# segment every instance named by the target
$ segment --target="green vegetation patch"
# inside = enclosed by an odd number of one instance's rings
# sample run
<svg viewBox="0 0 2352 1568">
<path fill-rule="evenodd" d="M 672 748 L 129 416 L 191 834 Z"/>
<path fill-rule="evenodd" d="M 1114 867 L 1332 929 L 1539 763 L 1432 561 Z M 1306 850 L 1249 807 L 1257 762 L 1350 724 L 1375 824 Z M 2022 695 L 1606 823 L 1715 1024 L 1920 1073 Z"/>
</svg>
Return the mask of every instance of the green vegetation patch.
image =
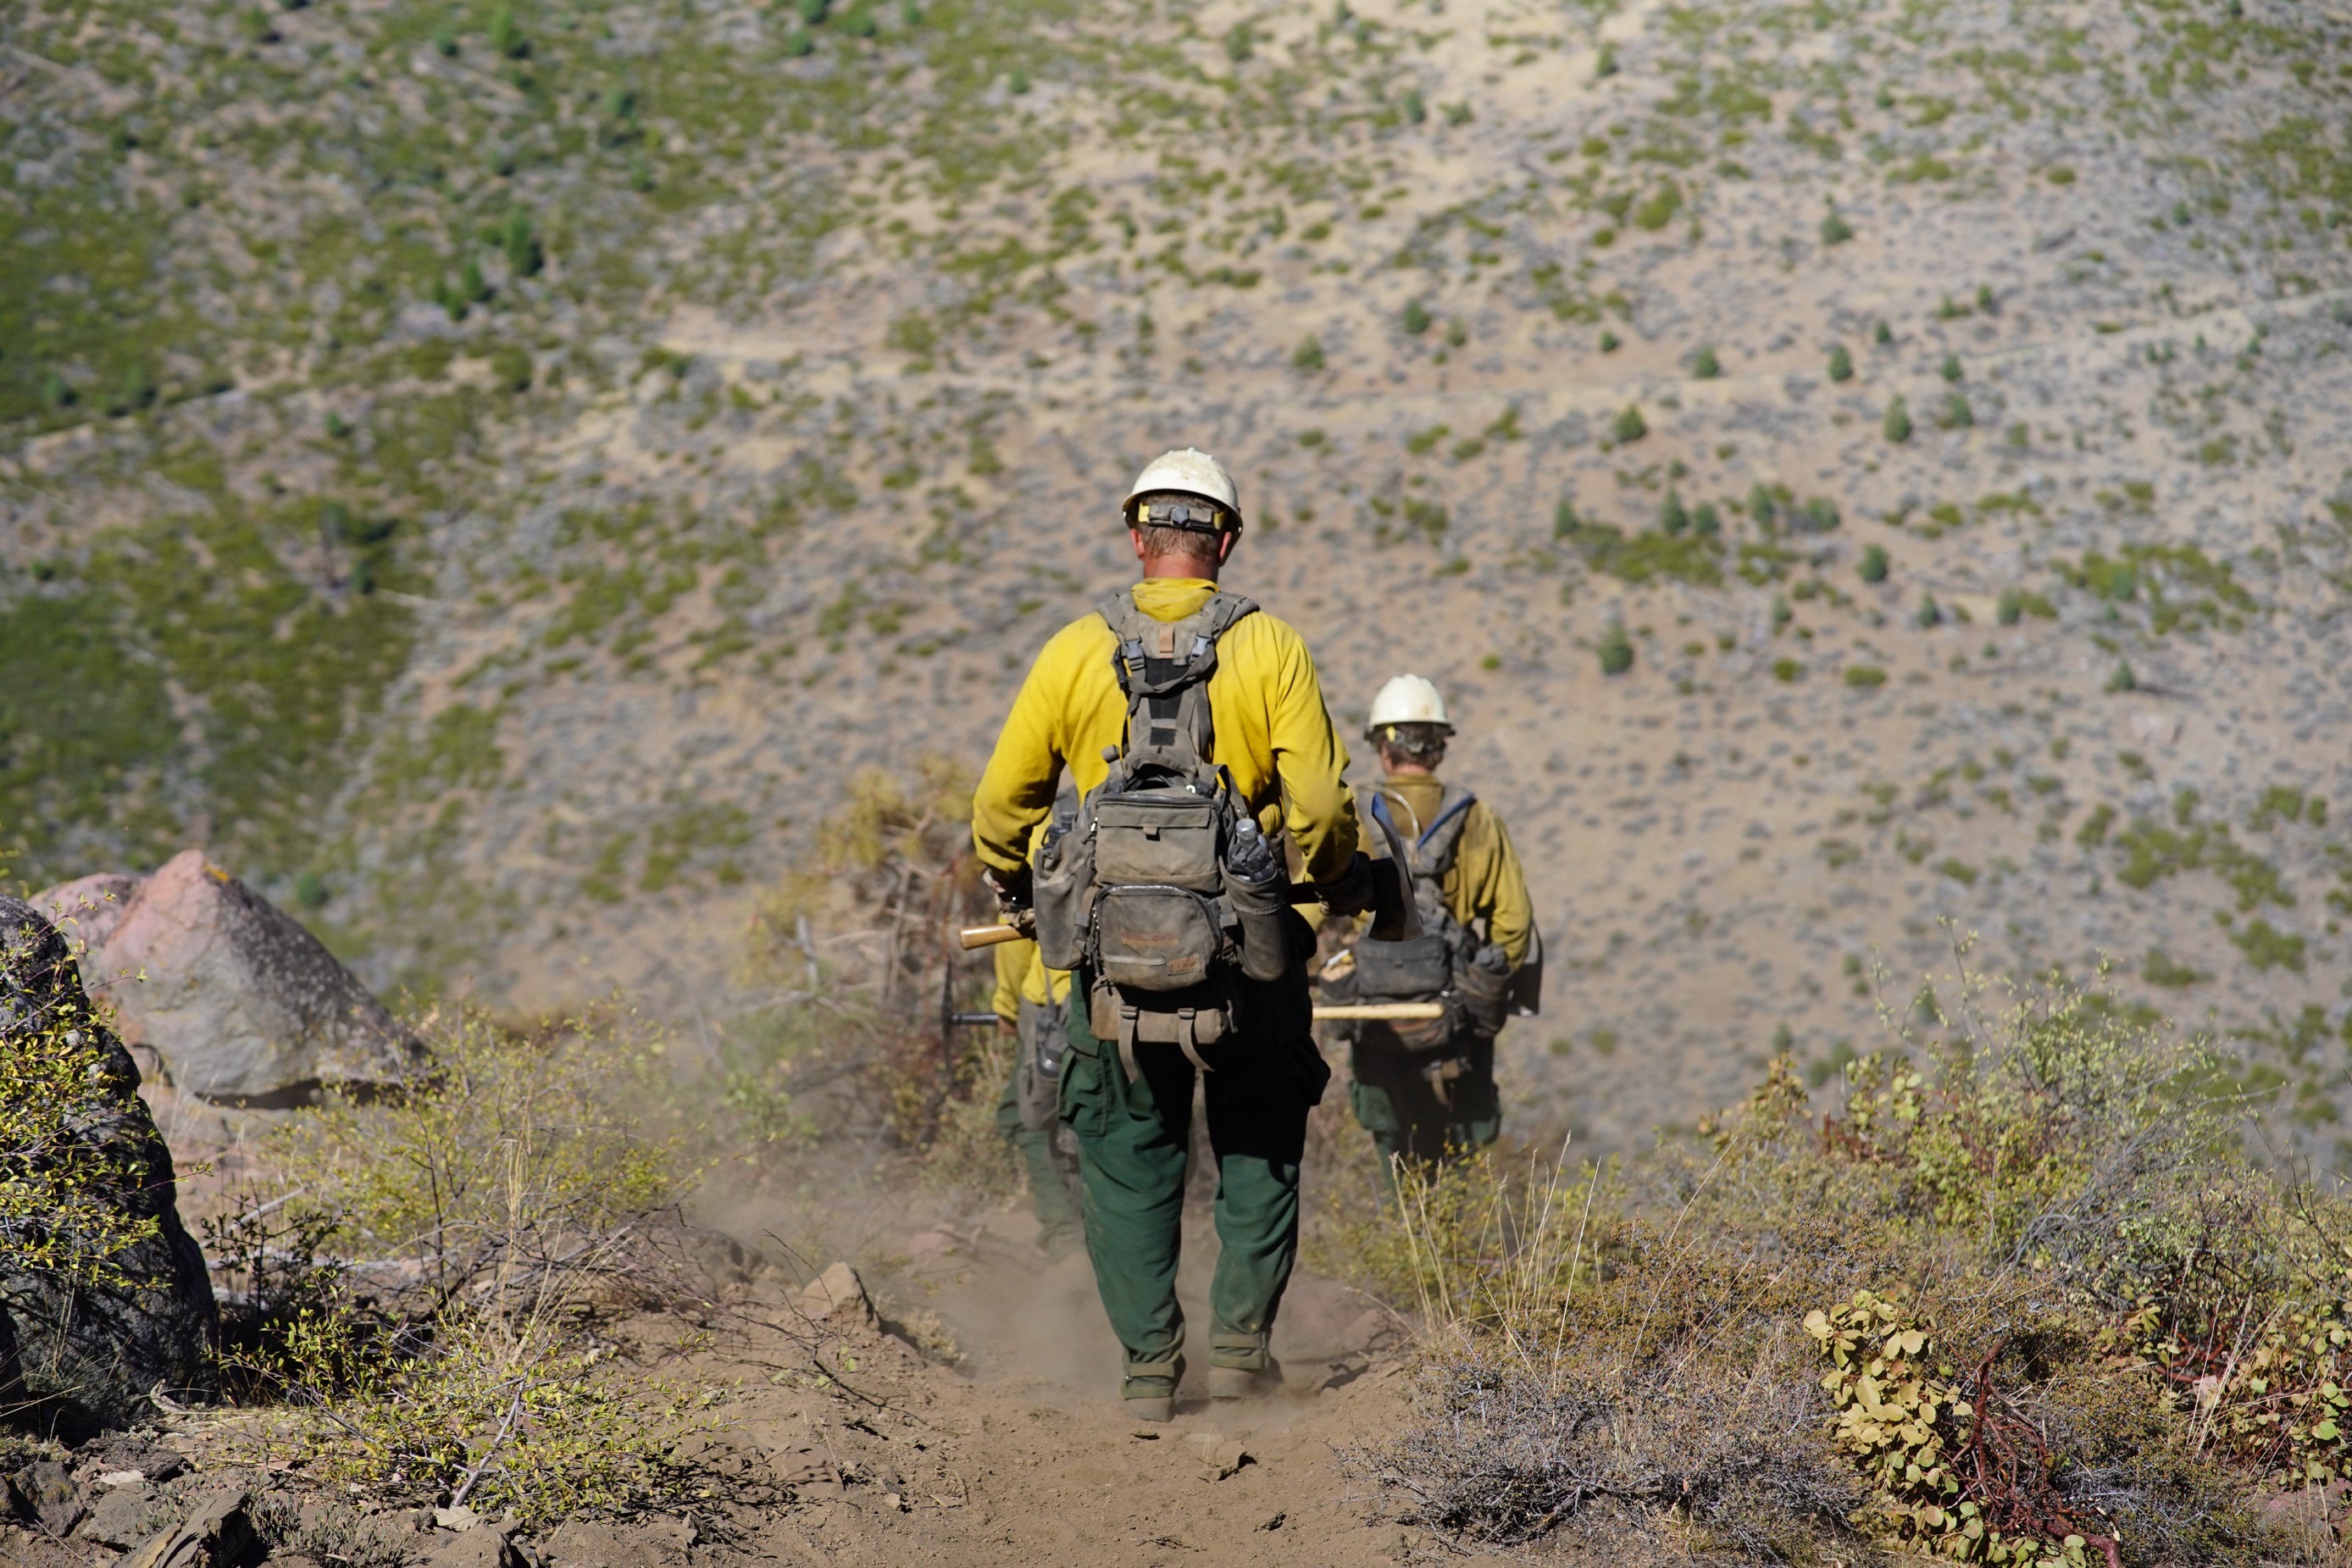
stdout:
<svg viewBox="0 0 2352 1568">
<path fill-rule="evenodd" d="M 1571 505 L 1563 502 L 1555 521 L 1555 537 L 1575 549 L 1589 570 L 1634 585 L 1670 580 L 1716 587 L 1722 583 L 1723 546 L 1719 538 L 1706 535 L 1674 534 L 1647 529 L 1630 534 L 1613 525 L 1587 521 L 1579 517 Z"/>
<path fill-rule="evenodd" d="M 149 868 L 192 841 L 208 841 L 263 884 L 303 871 L 319 821 L 387 686 L 406 662 L 414 637 L 414 612 L 382 590 L 421 586 L 404 567 L 392 518 L 362 519 L 338 503 L 308 501 L 263 511 L 215 491 L 211 507 L 100 539 L 84 560 L 52 563 L 44 580 L 7 581 L 0 611 L 0 662 L 11 674 L 0 696 L 0 826 L 22 858 L 17 872 L 35 883 L 87 873 L 94 861 Z"/>
</svg>

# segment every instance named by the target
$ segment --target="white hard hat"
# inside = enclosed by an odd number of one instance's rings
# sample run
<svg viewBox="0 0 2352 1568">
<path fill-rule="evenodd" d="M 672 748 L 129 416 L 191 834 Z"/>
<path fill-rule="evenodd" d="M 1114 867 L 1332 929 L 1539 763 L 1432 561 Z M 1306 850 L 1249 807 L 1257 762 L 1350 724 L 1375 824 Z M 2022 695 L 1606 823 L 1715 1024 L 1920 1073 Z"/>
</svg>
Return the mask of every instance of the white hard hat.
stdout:
<svg viewBox="0 0 2352 1568">
<path fill-rule="evenodd" d="M 1381 688 L 1374 700 L 1365 732 L 1369 739 L 1385 727 L 1411 724 L 1434 726 L 1452 730 L 1441 694 L 1433 683 L 1418 674 L 1406 674 L 1392 678 Z"/>
<path fill-rule="evenodd" d="M 1131 523 L 1135 520 L 1133 504 L 1139 497 L 1151 494 L 1179 493 L 1202 498 L 1220 508 L 1233 529 L 1239 529 L 1242 521 L 1236 486 L 1227 469 L 1213 456 L 1192 448 L 1168 451 L 1147 465 L 1131 486 L 1123 507 Z M 1204 527 L 1201 531 L 1216 531 Z"/>
</svg>

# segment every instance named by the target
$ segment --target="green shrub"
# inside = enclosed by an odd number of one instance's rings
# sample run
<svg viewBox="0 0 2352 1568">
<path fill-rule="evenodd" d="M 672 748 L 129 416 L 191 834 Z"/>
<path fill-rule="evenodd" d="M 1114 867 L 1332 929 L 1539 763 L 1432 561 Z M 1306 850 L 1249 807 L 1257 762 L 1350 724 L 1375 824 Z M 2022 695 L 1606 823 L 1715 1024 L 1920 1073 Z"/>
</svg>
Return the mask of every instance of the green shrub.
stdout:
<svg viewBox="0 0 2352 1568">
<path fill-rule="evenodd" d="M 415 1259 L 436 1297 L 452 1300 L 512 1270 L 542 1269 L 584 1242 L 619 1232 L 646 1213 L 674 1203 L 694 1178 L 679 1134 L 655 1121 L 667 1103 L 664 1040 L 625 1013 L 612 1009 L 518 1033 L 473 1010 L 444 1009 L 418 1025 L 436 1063 L 435 1077 L 395 1098 L 367 1100 L 333 1092 L 305 1119 L 281 1129 L 272 1160 L 306 1208 L 331 1219 L 334 1239 L 360 1257 Z"/>
<path fill-rule="evenodd" d="M 805 26 L 812 27 L 823 25 L 826 21 L 831 10 L 831 0 L 798 0 L 797 9 L 801 20 Z"/>
<path fill-rule="evenodd" d="M 1886 581 L 1890 569 L 1890 559 L 1885 549 L 1879 545 L 1872 544 L 1863 551 L 1858 567 L 1858 574 L 1864 582 L 1875 585 Z"/>
<path fill-rule="evenodd" d="M 1775 661 L 1769 671 L 1776 681 L 1786 684 L 1793 683 L 1802 678 L 1806 669 L 1801 662 L 1792 657 L 1783 657 Z"/>
<path fill-rule="evenodd" d="M 518 345 L 506 344 L 493 350 L 488 361 L 493 386 L 510 394 L 528 391 L 532 383 L 534 370 L 532 360 L 529 350 Z"/>
<path fill-rule="evenodd" d="M 1407 335 L 1418 336 L 1423 333 L 1432 323 L 1433 318 L 1418 298 L 1407 302 L 1401 318 L 1401 326 Z"/>
<path fill-rule="evenodd" d="M 1309 334 L 1294 351 L 1290 361 L 1295 370 L 1308 373 L 1320 372 L 1325 367 L 1325 354 L 1318 337 Z"/>
<path fill-rule="evenodd" d="M 1621 346 L 1621 340 L 1612 329 L 1603 329 L 1597 340 L 1599 350 L 1604 354 L 1612 352 Z"/>
<path fill-rule="evenodd" d="M 488 39 L 493 50 L 506 58 L 519 60 L 528 57 L 531 50 L 531 44 L 520 27 L 510 6 L 501 5 L 492 12 L 488 27 Z"/>
<path fill-rule="evenodd" d="M 787 34 L 782 46 L 782 52 L 787 58 L 803 58 L 814 52 L 814 45 L 813 34 L 806 26 L 793 29 Z"/>
<path fill-rule="evenodd" d="M 841 30 L 847 37 L 863 39 L 875 37 L 879 32 L 878 21 L 872 9 L 865 5 L 854 6 L 844 19 Z"/>
<path fill-rule="evenodd" d="M 1611 433 L 1613 440 L 1620 444 L 1629 444 L 1641 439 L 1648 434 L 1648 427 L 1638 406 L 1630 404 L 1613 420 Z"/>
<path fill-rule="evenodd" d="M 1691 366 L 1692 375 L 1697 379 L 1715 379 L 1722 374 L 1721 364 L 1712 346 L 1702 345 L 1694 355 Z"/>
<path fill-rule="evenodd" d="M 1940 363 L 1939 373 L 1943 379 L 1948 382 L 1956 383 L 1963 379 L 1963 368 L 1957 353 L 1948 351 Z"/>
<path fill-rule="evenodd" d="M 528 212 L 520 207 L 509 208 L 500 232 L 500 246 L 512 275 L 518 278 L 536 276 L 544 265 L 544 251 Z"/>
<path fill-rule="evenodd" d="M 1409 89 L 1401 101 L 1402 111 L 1408 122 L 1416 125 L 1423 124 L 1426 118 L 1426 108 L 1423 95 L 1418 89 Z"/>
<path fill-rule="evenodd" d="M 1915 622 L 1922 629 L 1930 629 L 1940 623 L 1945 618 L 1940 607 L 1932 593 L 1927 593 L 1922 596 L 1920 603 L 1915 613 Z"/>
<path fill-rule="evenodd" d="M 2173 959 L 2161 947 L 2150 947 L 2141 968 L 2141 977 L 2152 985 L 2168 988 L 2180 988 L 2194 985 L 2210 977 L 2189 965 Z"/>
<path fill-rule="evenodd" d="M 2256 917 L 2231 934 L 2230 940 L 2242 950 L 2250 963 L 2260 972 L 2281 967 L 2297 973 L 2305 971 L 2306 939 L 2298 935 L 2278 931 L 2263 919 Z M 2347 1343 L 2352 1343 L 2352 1333 L 2347 1333 Z M 2347 1429 L 2352 1429 L 2352 1422 L 2347 1422 Z"/>
<path fill-rule="evenodd" d="M 1828 361 L 1827 372 L 1829 379 L 1834 382 L 1843 382 L 1851 380 L 1854 372 L 1852 358 L 1847 349 L 1842 343 L 1832 346 Z"/>
<path fill-rule="evenodd" d="M 1676 491 L 1670 488 L 1659 508 L 1657 527 L 1668 536 L 1681 535 L 1690 526 L 1690 518 Z"/>
<path fill-rule="evenodd" d="M 1873 689 L 1884 685 L 1888 677 L 1884 668 L 1864 664 L 1849 665 L 1844 673 L 1844 682 L 1850 687 L 1860 689 Z"/>
<path fill-rule="evenodd" d="M 1968 399 L 1962 393 L 1953 392 L 1948 394 L 1938 413 L 1937 422 L 1941 429 L 1963 429 L 1972 427 L 1974 421 L 1972 408 Z"/>
<path fill-rule="evenodd" d="M 1634 649 L 1622 623 L 1612 622 L 1597 648 L 1601 667 L 1604 675 L 1614 676 L 1629 672 L 1634 662 Z"/>
<path fill-rule="evenodd" d="M 1913 425 L 1905 399 L 1899 394 L 1890 401 L 1882 421 L 1882 433 L 1889 443 L 1900 444 L 1907 441 L 1913 433 Z"/>
<path fill-rule="evenodd" d="M 1825 246 L 1834 246 L 1853 238 L 1853 230 L 1839 212 L 1832 201 L 1820 226 L 1821 240 Z"/>
</svg>

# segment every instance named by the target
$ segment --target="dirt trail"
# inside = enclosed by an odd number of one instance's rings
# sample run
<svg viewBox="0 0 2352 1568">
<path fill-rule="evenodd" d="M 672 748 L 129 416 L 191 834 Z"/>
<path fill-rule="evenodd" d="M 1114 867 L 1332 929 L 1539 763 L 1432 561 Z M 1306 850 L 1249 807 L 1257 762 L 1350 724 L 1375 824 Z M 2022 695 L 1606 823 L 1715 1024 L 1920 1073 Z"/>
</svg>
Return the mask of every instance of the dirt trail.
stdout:
<svg viewBox="0 0 2352 1568">
<path fill-rule="evenodd" d="M 1297 1280 L 1275 1343 L 1289 1384 L 1276 1397 L 1215 1407 L 1204 1397 L 1198 1355 L 1171 1424 L 1150 1427 L 1122 1417 L 1115 1398 L 1118 1358 L 1082 1255 L 1048 1264 L 1016 1214 L 993 1217 L 972 1231 L 916 1230 L 903 1258 L 875 1255 L 880 1327 L 827 1322 L 811 1345 L 734 1336 L 698 1363 L 695 1375 L 741 1382 L 730 1437 L 748 1475 L 764 1468 L 790 1490 L 791 1503 L 735 1511 L 732 1531 L 688 1551 L 688 1561 L 1100 1564 L 1218 1563 L 1344 1564 L 1397 1561 L 1418 1533 L 1378 1519 L 1366 1491 L 1342 1476 L 1339 1451 L 1393 1427 L 1403 1408 L 1394 1321 L 1329 1281 Z M 564 1562 L 678 1563 L 681 1538 L 651 1530 L 551 1538 L 548 1554 Z M 1215 1240 L 1205 1212 L 1195 1213 L 1182 1288 L 1188 1313 L 1198 1325 Z M 963 1354 L 951 1367 L 910 1348 L 944 1327 Z"/>
</svg>

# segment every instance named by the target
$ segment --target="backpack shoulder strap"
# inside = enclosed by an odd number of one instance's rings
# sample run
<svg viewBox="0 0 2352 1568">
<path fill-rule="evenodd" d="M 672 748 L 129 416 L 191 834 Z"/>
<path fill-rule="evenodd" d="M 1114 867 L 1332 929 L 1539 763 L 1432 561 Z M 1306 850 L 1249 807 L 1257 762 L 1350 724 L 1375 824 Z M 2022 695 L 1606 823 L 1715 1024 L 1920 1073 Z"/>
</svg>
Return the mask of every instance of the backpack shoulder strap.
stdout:
<svg viewBox="0 0 2352 1568">
<path fill-rule="evenodd" d="M 1449 784 L 1445 787 L 1436 816 L 1423 830 L 1412 848 L 1417 866 L 1426 868 L 1427 874 L 1441 880 L 1450 870 L 1467 823 L 1469 810 L 1477 803 L 1475 794 L 1461 786 Z"/>
<path fill-rule="evenodd" d="M 1417 833 L 1407 835 L 1397 826 L 1385 792 L 1376 785 L 1360 788 L 1360 809 L 1397 831 L 1409 854 L 1413 876 L 1440 882 L 1450 869 L 1466 822 L 1468 810 L 1477 802 L 1474 793 L 1461 786 L 1449 784 L 1444 789 L 1438 810 L 1430 821 L 1416 824 Z"/>
<path fill-rule="evenodd" d="M 1218 591 L 1195 612 L 1173 622 L 1162 622 L 1144 614 L 1134 603 L 1131 589 L 1108 595 L 1097 607 L 1118 643 L 1113 656 L 1114 669 L 1129 707 L 1126 751 L 1160 754 L 1150 759 L 1178 766 L 1209 766 L 1213 740 L 1205 685 L 1217 666 L 1217 642 L 1232 625 L 1259 609 L 1249 598 Z"/>
</svg>

